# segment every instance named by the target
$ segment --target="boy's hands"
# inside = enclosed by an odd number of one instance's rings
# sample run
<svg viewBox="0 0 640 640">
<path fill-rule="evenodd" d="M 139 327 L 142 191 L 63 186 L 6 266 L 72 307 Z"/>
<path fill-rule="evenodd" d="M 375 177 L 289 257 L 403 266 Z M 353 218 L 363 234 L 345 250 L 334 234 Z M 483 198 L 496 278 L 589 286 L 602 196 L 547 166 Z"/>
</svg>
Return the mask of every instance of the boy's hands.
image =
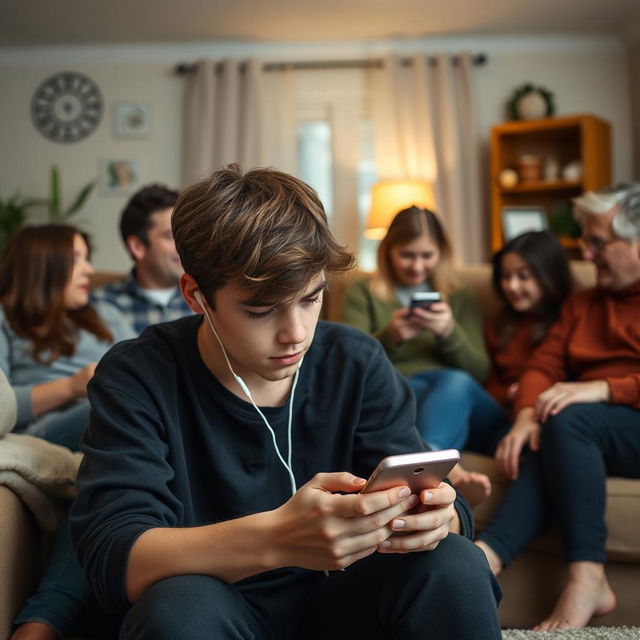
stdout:
<svg viewBox="0 0 640 640">
<path fill-rule="evenodd" d="M 419 500 L 406 486 L 364 494 L 357 493 L 363 488 L 365 481 L 346 472 L 318 474 L 281 507 L 271 512 L 274 547 L 273 566 L 295 566 L 318 570 L 335 570 L 344 568 L 376 551 L 387 553 L 403 553 L 435 549 L 440 541 L 446 537 L 458 519 L 453 505 L 456 494 L 454 488 L 443 482 L 437 488 L 422 492 Z M 416 504 L 422 507 L 416 512 L 407 514 Z M 409 535 L 393 536 L 397 531 Z"/>
<path fill-rule="evenodd" d="M 418 498 L 411 494 L 408 487 L 396 487 L 388 490 L 363 494 L 358 493 L 364 486 L 366 481 L 346 472 L 317 474 L 283 505 L 270 513 L 270 528 L 274 556 L 269 563 L 275 567 L 294 566 L 317 570 L 333 570 L 342 569 L 378 550 L 380 545 L 392 535 L 390 523 L 399 516 L 408 511 L 418 503 Z"/>
<path fill-rule="evenodd" d="M 453 504 L 456 497 L 455 489 L 449 483 L 441 482 L 437 488 L 421 491 L 418 508 L 410 514 L 406 514 L 396 518 L 391 522 L 392 532 L 404 534 L 390 537 L 379 545 L 378 551 L 382 553 L 403 553 L 434 550 L 443 539 L 452 531 L 459 532 L 459 520 Z"/>
</svg>

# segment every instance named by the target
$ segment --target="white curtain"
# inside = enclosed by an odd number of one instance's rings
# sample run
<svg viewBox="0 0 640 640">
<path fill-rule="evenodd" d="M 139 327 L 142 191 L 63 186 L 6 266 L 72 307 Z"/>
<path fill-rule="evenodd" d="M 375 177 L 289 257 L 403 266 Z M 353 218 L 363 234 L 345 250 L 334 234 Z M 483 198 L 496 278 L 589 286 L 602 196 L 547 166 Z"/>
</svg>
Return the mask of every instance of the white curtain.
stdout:
<svg viewBox="0 0 640 640">
<path fill-rule="evenodd" d="M 293 78 L 290 70 L 265 72 L 263 63 L 255 58 L 245 61 L 226 59 L 221 62 L 204 58 L 195 64 L 195 71 L 186 79 L 184 110 L 183 184 L 189 184 L 230 163 L 239 162 L 245 170 L 259 166 L 272 166 L 290 173 L 296 170 L 295 105 Z"/>
<path fill-rule="evenodd" d="M 437 210 L 449 233 L 457 260 L 466 264 L 486 260 L 487 222 L 483 220 L 480 180 L 480 142 L 477 129 L 472 79 L 473 63 L 471 55 L 464 53 L 455 55 L 455 65 L 450 55 L 437 55 L 434 64 L 430 64 L 429 57 L 422 54 L 413 56 L 411 65 L 403 66 L 397 55 L 385 58 L 383 69 L 373 71 L 372 97 L 376 164 L 380 179 L 403 178 L 425 179 L 433 184 L 437 202 Z"/>
</svg>

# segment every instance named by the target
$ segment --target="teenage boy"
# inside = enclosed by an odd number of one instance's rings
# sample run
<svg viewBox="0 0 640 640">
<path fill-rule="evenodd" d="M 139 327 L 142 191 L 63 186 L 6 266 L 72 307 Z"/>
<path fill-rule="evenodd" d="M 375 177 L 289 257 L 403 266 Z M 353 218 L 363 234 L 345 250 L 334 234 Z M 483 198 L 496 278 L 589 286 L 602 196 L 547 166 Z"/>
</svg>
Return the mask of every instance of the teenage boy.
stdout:
<svg viewBox="0 0 640 640">
<path fill-rule="evenodd" d="M 92 294 L 92 300 L 107 302 L 117 307 L 130 322 L 134 330 L 139 333 L 151 324 L 178 319 L 191 312 L 180 292 L 179 281 L 183 271 L 175 246 L 171 229 L 171 215 L 178 197 L 178 192 L 158 184 L 151 184 L 142 188 L 131 197 L 121 214 L 120 227 L 121 237 L 135 265 L 126 278 L 97 289 Z"/>
<path fill-rule="evenodd" d="M 406 486 L 360 495 L 365 479 L 383 456 L 421 450 L 411 390 L 390 364 L 377 341 L 356 330 L 318 321 L 327 275 L 349 270 L 353 258 L 334 241 L 316 193 L 301 181 L 274 170 L 254 170 L 244 175 L 233 165 L 186 189 L 177 203 L 171 225 L 185 273 L 181 279 L 182 293 L 197 316 L 150 328 L 139 339 L 115 346 L 99 365 L 89 390 L 92 412 L 72 521 L 75 548 L 102 607 L 125 615 L 120 637 L 130 639 L 265 638 L 448 638 L 481 640 L 501 638 L 496 606 L 499 590 L 481 552 L 470 542 L 472 514 L 447 482 L 416 497 Z"/>
</svg>

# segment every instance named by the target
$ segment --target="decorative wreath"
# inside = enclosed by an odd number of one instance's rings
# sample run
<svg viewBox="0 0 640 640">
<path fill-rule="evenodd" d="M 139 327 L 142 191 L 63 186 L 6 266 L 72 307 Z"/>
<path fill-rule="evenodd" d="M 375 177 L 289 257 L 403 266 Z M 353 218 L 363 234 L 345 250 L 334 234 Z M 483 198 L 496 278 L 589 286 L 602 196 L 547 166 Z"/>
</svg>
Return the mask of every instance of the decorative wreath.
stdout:
<svg viewBox="0 0 640 640">
<path fill-rule="evenodd" d="M 537 87 L 530 83 L 527 83 L 517 88 L 507 104 L 508 114 L 511 120 L 517 120 L 522 119 L 518 111 L 518 104 L 525 96 L 531 93 L 538 93 L 544 100 L 546 104 L 546 112 L 544 117 L 551 117 L 555 112 L 555 107 L 552 93 L 543 87 L 539 86 Z"/>
</svg>

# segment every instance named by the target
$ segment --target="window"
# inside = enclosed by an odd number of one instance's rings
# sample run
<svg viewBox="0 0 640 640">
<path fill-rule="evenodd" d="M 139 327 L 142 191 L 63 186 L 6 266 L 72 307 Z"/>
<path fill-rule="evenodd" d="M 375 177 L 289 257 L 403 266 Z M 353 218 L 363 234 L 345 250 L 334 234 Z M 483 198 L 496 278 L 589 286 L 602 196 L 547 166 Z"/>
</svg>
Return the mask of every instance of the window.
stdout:
<svg viewBox="0 0 640 640">
<path fill-rule="evenodd" d="M 347 244 L 356 254 L 360 268 L 371 270 L 375 267 L 375 250 L 378 242 L 365 239 L 363 235 L 369 208 L 371 186 L 377 179 L 374 158 L 373 126 L 368 116 L 365 72 L 352 68 L 348 70 L 305 71 L 297 73 L 298 149 L 298 176 L 316 189 L 324 205 L 333 231 L 339 241 Z"/>
</svg>

